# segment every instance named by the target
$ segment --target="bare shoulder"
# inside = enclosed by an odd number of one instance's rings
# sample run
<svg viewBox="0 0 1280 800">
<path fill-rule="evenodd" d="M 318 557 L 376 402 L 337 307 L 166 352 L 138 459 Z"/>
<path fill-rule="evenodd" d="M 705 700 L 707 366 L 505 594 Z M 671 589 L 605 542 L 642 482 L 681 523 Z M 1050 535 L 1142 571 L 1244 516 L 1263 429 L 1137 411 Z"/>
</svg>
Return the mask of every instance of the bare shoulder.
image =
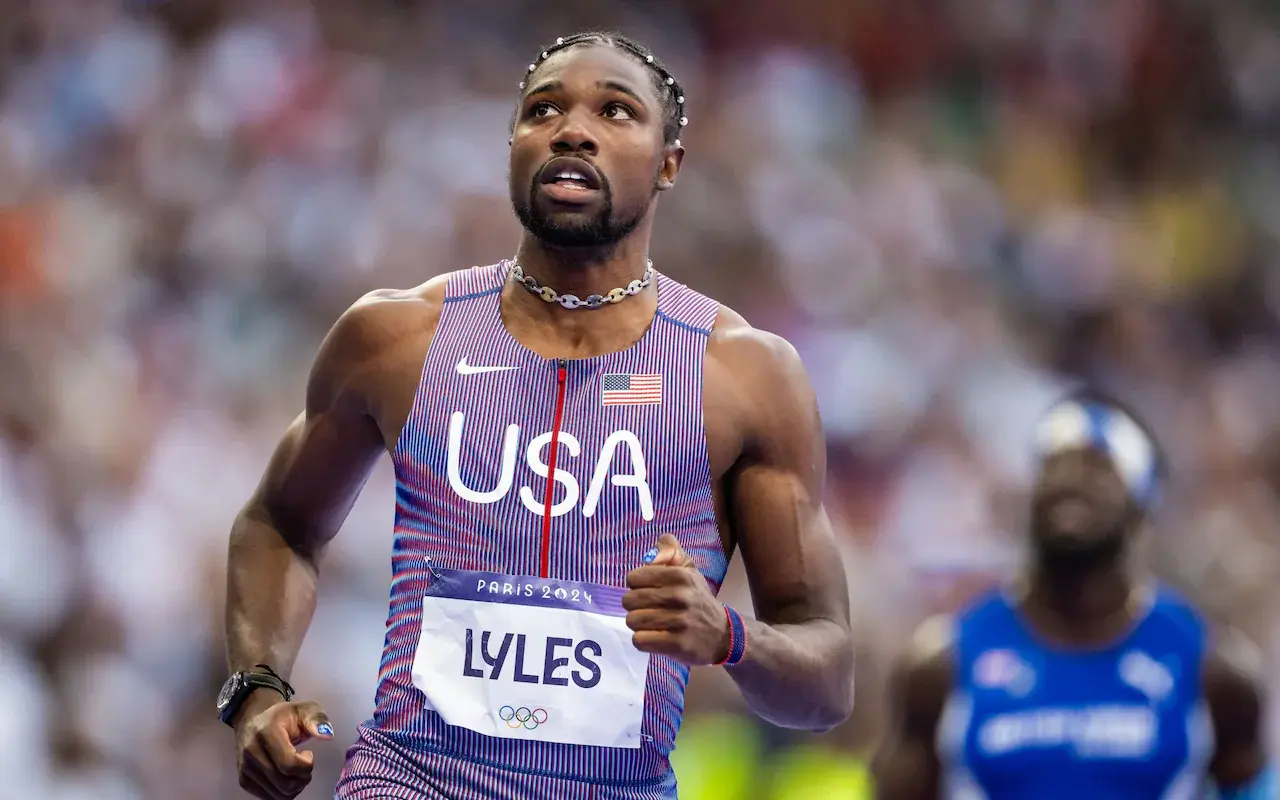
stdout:
<svg viewBox="0 0 1280 800">
<path fill-rule="evenodd" d="M 744 445 L 763 444 L 764 440 L 777 439 L 781 432 L 794 444 L 822 437 L 816 398 L 799 354 L 789 341 L 781 336 L 752 326 L 737 312 L 722 306 L 708 341 L 706 374 L 708 390 L 715 392 L 715 405 L 740 423 L 739 429 Z"/>
<path fill-rule="evenodd" d="M 436 277 L 413 289 L 379 289 L 369 292 L 354 303 L 339 317 L 330 334 L 335 344 L 358 349 L 365 355 L 375 354 L 381 348 L 395 344 L 397 338 L 407 332 L 433 331 L 439 319 L 449 274 Z"/>
<path fill-rule="evenodd" d="M 952 670 L 955 639 L 955 620 L 950 614 L 941 614 L 929 618 L 917 627 L 899 661 L 899 665 L 905 673 L 918 676 L 926 676 L 930 674 L 942 674 L 950 678 Z"/>
<path fill-rule="evenodd" d="M 399 371 L 417 356 L 424 356 L 439 321 L 449 274 L 444 274 L 412 289 L 377 289 L 362 296 L 341 315 L 324 338 L 312 369 L 307 398 L 309 407 L 326 407 L 341 399 L 354 399 L 362 402 L 379 393 L 376 385 L 384 373 Z"/>
<path fill-rule="evenodd" d="M 752 326 L 739 313 L 722 305 L 712 330 L 708 344 L 708 352 L 710 356 L 731 369 L 744 381 L 759 380 L 782 373 L 795 372 L 803 376 L 804 368 L 798 353 L 791 343 L 781 336 Z"/>
<path fill-rule="evenodd" d="M 782 469 L 802 478 L 813 498 L 821 497 L 826 470 L 826 446 L 816 396 L 798 352 L 784 337 L 752 326 L 739 314 L 722 305 L 707 344 L 704 374 L 704 401 L 714 439 L 732 442 L 733 457 L 723 463 L 754 463 Z"/>
<path fill-rule="evenodd" d="M 954 661 L 955 627 L 954 618 L 949 615 L 940 615 L 928 619 L 918 627 L 894 665 L 891 676 L 891 693 L 900 713 L 922 725 L 931 726 L 936 724 L 941 715 L 954 683 Z"/>
<path fill-rule="evenodd" d="M 1228 627 L 1221 630 L 1214 638 L 1210 654 L 1210 663 L 1241 676 L 1253 679 L 1261 679 L 1265 666 L 1265 656 L 1262 649 L 1237 628 Z"/>
<path fill-rule="evenodd" d="M 1265 669 L 1265 657 L 1261 649 L 1236 628 L 1224 628 L 1214 637 L 1206 659 L 1203 679 L 1205 696 L 1213 712 L 1232 714 L 1255 707 L 1260 704 L 1260 695 Z"/>
</svg>

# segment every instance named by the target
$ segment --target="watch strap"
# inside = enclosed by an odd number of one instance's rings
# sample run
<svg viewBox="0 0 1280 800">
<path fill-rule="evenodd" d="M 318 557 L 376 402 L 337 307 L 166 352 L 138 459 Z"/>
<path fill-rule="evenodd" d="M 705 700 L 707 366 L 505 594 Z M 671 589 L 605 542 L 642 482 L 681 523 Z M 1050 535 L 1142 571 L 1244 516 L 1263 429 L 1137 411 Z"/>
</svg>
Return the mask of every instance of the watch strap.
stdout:
<svg viewBox="0 0 1280 800">
<path fill-rule="evenodd" d="M 254 671 L 242 671 L 234 674 L 230 680 L 238 680 L 238 687 L 219 714 L 221 721 L 230 725 L 241 707 L 250 694 L 259 689 L 270 689 L 280 694 L 287 703 L 295 694 L 293 687 L 266 664 L 256 664 Z"/>
</svg>

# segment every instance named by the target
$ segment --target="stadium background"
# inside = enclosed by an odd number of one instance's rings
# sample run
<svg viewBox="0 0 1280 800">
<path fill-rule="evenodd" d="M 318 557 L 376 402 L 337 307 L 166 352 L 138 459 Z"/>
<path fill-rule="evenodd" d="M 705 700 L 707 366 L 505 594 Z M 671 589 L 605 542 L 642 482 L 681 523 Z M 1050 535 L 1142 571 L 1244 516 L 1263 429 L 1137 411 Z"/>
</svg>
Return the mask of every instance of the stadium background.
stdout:
<svg viewBox="0 0 1280 800">
<path fill-rule="evenodd" d="M 688 87 L 687 157 L 678 190 L 664 197 L 652 256 L 660 268 L 736 307 L 756 324 L 791 337 L 806 358 L 821 400 L 830 443 L 829 505 L 845 552 L 861 640 L 858 707 L 852 723 L 823 738 L 783 734 L 750 722 L 727 681 L 712 671 L 695 676 L 677 764 L 687 798 L 855 797 L 861 757 L 881 724 L 884 667 L 917 620 L 954 605 L 1016 562 L 1029 420 L 1071 371 L 1103 380 L 1149 414 L 1173 456 L 1175 479 L 1149 557 L 1163 574 L 1276 652 L 1280 578 L 1276 492 L 1280 485 L 1280 378 L 1276 337 L 1280 298 L 1280 40 L 1274 3 L 1132 0 L 651 0 L 408 2 L 5 0 L 0 3 L 0 676 L 0 794 L 11 797 L 194 800 L 236 797 L 230 733 L 213 719 L 212 699 L 224 675 L 221 618 L 227 527 L 301 400 L 305 371 L 323 332 L 345 306 L 371 287 L 413 285 L 439 272 L 508 256 L 518 236 L 505 194 L 506 126 L 522 70 L 541 44 L 581 27 L 614 26 L 652 46 Z M 332 713 L 340 741 L 321 748 L 312 798 L 328 797 L 344 746 L 372 705 L 388 583 L 392 482 L 384 464 L 338 538 L 323 576 L 322 602 L 293 681 Z M 725 590 L 744 603 L 740 573 Z"/>
</svg>

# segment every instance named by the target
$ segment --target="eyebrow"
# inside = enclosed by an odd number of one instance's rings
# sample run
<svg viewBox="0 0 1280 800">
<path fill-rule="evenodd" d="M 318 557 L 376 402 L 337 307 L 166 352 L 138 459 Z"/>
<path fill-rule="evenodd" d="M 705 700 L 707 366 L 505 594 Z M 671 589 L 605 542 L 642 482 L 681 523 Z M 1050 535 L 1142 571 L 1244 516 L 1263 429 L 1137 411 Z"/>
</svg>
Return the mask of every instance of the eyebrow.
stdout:
<svg viewBox="0 0 1280 800">
<path fill-rule="evenodd" d="M 632 89 L 623 83 L 613 80 L 603 80 L 596 83 L 596 88 L 619 92 L 626 95 L 642 105 L 647 105 L 646 101 L 642 98 Z M 559 91 L 564 87 L 560 81 L 547 81 L 536 86 L 527 93 L 525 97 L 530 97 L 538 94 Z"/>
<path fill-rule="evenodd" d="M 630 97 L 642 105 L 647 105 L 643 99 L 633 90 L 629 87 L 617 81 L 606 80 L 597 82 L 597 87 L 608 90 L 615 91 Z"/>
<path fill-rule="evenodd" d="M 562 88 L 562 83 L 558 81 L 547 81 L 529 90 L 526 96 L 530 96 L 542 93 L 554 92 Z"/>
</svg>

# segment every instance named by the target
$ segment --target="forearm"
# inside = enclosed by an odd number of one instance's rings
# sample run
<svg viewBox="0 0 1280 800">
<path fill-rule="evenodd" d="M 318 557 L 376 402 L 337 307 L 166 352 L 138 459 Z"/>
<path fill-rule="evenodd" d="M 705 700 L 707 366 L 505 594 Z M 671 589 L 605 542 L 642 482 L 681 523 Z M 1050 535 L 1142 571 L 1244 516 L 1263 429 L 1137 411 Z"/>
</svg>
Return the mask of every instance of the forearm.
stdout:
<svg viewBox="0 0 1280 800">
<path fill-rule="evenodd" d="M 251 669 L 257 664 L 267 664 L 285 678 L 290 674 L 315 610 L 318 569 L 314 555 L 299 553 L 269 521 L 243 512 L 234 524 L 230 540 L 228 568 L 228 588 L 225 619 L 228 662 L 232 671 Z"/>
<path fill-rule="evenodd" d="M 821 732 L 843 723 L 852 712 L 854 656 L 851 634 L 847 628 L 831 620 L 816 620 L 800 624 L 772 625 L 743 618 L 748 635 L 743 661 L 727 669 L 753 711 L 762 718 L 781 727 Z"/>
<path fill-rule="evenodd" d="M 880 800 L 933 800 L 939 796 L 936 762 L 928 743 L 895 741 L 884 746 L 876 753 L 872 763 L 872 775 L 876 786 L 877 796 Z"/>
<path fill-rule="evenodd" d="M 920 774 L 907 771 L 908 764 L 872 773 L 878 800 L 935 800 L 939 795 L 936 780 Z"/>
</svg>

